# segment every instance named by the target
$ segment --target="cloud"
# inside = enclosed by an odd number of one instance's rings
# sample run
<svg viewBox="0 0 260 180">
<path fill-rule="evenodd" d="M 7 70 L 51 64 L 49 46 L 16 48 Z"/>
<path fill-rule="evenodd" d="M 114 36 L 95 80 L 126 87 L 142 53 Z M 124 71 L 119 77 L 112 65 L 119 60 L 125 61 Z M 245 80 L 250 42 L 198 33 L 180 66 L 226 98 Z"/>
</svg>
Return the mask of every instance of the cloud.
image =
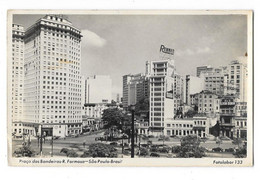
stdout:
<svg viewBox="0 0 260 180">
<path fill-rule="evenodd" d="M 201 48 L 197 48 L 196 53 L 200 54 L 209 53 L 211 52 L 211 49 L 208 47 L 205 47 Z"/>
<path fill-rule="evenodd" d="M 83 36 L 82 41 L 83 45 L 87 46 L 96 47 L 101 47 L 105 46 L 107 41 L 95 33 L 86 29 L 84 29 L 84 31 L 83 29 L 81 33 Z"/>
<path fill-rule="evenodd" d="M 210 53 L 213 51 L 208 47 L 199 47 L 192 49 L 188 48 L 184 50 L 180 50 L 176 51 L 176 54 L 180 56 L 187 55 L 206 54 Z"/>
</svg>

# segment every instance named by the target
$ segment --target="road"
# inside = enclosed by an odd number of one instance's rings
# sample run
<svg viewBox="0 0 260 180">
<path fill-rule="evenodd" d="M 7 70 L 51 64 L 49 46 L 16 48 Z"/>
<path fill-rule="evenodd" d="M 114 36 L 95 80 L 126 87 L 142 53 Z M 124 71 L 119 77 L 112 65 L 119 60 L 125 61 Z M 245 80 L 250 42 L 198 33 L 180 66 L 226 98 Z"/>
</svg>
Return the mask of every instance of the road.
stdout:
<svg viewBox="0 0 260 180">
<path fill-rule="evenodd" d="M 64 139 L 60 139 L 54 140 L 53 149 L 53 155 L 56 156 L 65 156 L 65 154 L 61 153 L 60 152 L 62 148 L 66 148 L 75 150 L 79 155 L 83 154 L 84 151 L 87 150 L 88 146 L 93 143 L 99 142 L 101 141 L 95 141 L 95 137 L 100 137 L 104 136 L 102 131 L 94 134 L 84 135 L 75 138 L 71 137 L 67 137 Z M 200 146 L 210 149 L 217 147 L 221 147 L 223 149 L 238 147 L 230 142 L 232 141 L 223 141 L 223 143 L 219 145 L 214 141 L 206 141 L 205 143 L 201 142 Z M 180 145 L 180 139 L 178 138 L 170 138 L 170 141 L 158 141 L 158 138 L 150 138 L 153 144 L 163 144 L 171 146 L 175 146 Z M 49 157 L 51 156 L 52 148 L 50 141 L 46 140 L 43 144 L 43 152 L 42 156 L 45 157 Z M 40 149 L 38 143 L 37 139 L 32 139 L 31 143 L 31 147 L 36 153 L 39 156 Z M 207 153 L 208 156 L 213 157 L 232 157 L 234 156 L 230 153 Z M 13 140 L 13 153 L 16 148 L 23 146 L 22 145 L 23 140 Z M 117 146 L 119 157 L 122 157 L 122 148 Z M 146 141 L 142 140 L 141 139 L 141 143 L 146 143 Z M 166 154 L 160 154 L 165 157 L 168 155 Z M 104 141 L 101 143 L 105 143 L 109 144 L 111 142 L 104 142 Z M 117 144 L 121 144 L 121 139 Z M 85 147 L 82 146 L 85 141 Z M 128 140 L 124 140 L 124 142 L 128 142 Z M 138 141 L 137 144 L 139 143 Z M 137 153 L 137 148 L 136 151 Z M 127 157 L 129 156 L 124 156 Z"/>
</svg>

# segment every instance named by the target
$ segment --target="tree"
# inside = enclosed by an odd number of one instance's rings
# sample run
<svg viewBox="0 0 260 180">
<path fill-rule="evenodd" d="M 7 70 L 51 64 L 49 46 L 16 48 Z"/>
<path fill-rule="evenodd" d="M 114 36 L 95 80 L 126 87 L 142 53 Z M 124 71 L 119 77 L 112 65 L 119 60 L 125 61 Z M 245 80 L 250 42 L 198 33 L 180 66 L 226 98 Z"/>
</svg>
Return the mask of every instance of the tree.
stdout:
<svg viewBox="0 0 260 180">
<path fill-rule="evenodd" d="M 106 121 L 105 128 L 109 128 L 113 126 L 115 126 L 119 128 L 120 129 L 122 129 L 122 127 L 125 121 L 127 121 L 127 117 L 122 113 L 122 111 L 117 108 L 112 108 L 114 109 L 105 109 L 103 112 L 102 118 L 105 123 Z"/>
<path fill-rule="evenodd" d="M 145 112 L 143 111 L 147 112 L 145 111 L 149 112 L 149 98 L 143 98 L 137 102 L 135 106 L 135 114 L 140 115 L 142 111 Z"/>
<path fill-rule="evenodd" d="M 187 158 L 191 157 L 200 158 L 205 156 L 205 148 L 201 147 L 199 147 L 201 140 L 197 136 L 193 136 L 189 135 L 190 136 L 186 136 L 181 139 L 181 145 L 179 149 L 178 147 L 179 154 L 178 152 L 177 157 L 182 157 Z"/>
<path fill-rule="evenodd" d="M 192 117 L 197 114 L 197 112 L 193 110 L 189 109 L 191 110 L 188 110 L 185 114 L 186 117 Z"/>
<path fill-rule="evenodd" d="M 219 131 L 220 133 L 220 128 L 219 121 L 217 121 L 217 122 L 214 126 L 210 128 L 210 134 L 215 135 L 213 136 L 218 137 L 220 135 Z"/>
</svg>

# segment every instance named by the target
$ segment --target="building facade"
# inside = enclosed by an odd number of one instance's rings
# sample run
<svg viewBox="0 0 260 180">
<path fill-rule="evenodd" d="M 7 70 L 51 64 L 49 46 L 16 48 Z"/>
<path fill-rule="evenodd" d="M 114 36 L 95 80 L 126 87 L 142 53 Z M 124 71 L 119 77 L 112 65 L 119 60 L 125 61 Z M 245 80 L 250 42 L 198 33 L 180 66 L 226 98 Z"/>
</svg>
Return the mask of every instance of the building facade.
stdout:
<svg viewBox="0 0 260 180">
<path fill-rule="evenodd" d="M 185 101 L 187 105 L 191 105 L 190 95 L 198 93 L 202 91 L 203 89 L 204 91 L 204 80 L 203 78 L 195 77 L 190 75 L 186 75 L 185 90 L 185 99 L 186 97 Z"/>
<path fill-rule="evenodd" d="M 135 104 L 141 100 L 149 97 L 149 81 L 148 77 L 143 74 L 135 74 L 137 75 L 132 75 L 132 77 L 130 81 L 128 83 L 128 107 L 129 105 L 133 105 Z"/>
<path fill-rule="evenodd" d="M 247 102 L 247 77 L 248 75 L 247 68 L 246 64 L 242 63 L 241 63 L 237 60 L 233 61 L 228 65 L 228 84 L 232 85 L 234 87 L 236 96 L 239 98 L 241 102 Z"/>
<path fill-rule="evenodd" d="M 234 95 L 228 95 L 221 97 L 220 104 L 220 136 L 225 136 L 231 138 L 235 137 L 234 136 L 235 118 L 236 105 L 237 99 Z"/>
<path fill-rule="evenodd" d="M 195 135 L 199 137 L 208 137 L 209 135 L 209 119 L 206 117 L 194 117 L 192 118 L 174 119 L 167 119 L 165 123 L 166 123 L 165 131 L 165 135 L 170 136 L 180 136 Z"/>
<path fill-rule="evenodd" d="M 111 76 L 101 75 L 93 75 L 95 76 L 87 77 L 85 80 L 85 99 L 86 99 L 85 103 L 111 103 L 112 97 L 112 79 L 109 77 Z"/>
<path fill-rule="evenodd" d="M 158 61 L 152 61 L 151 64 L 150 88 L 150 101 L 149 120 L 151 132 L 157 133 L 163 133 L 165 124 L 165 119 L 169 118 L 173 118 L 174 114 L 173 110 L 174 104 L 174 94 L 173 96 L 174 78 L 175 66 L 173 60 L 160 60 Z"/>
<path fill-rule="evenodd" d="M 26 30 L 24 38 L 25 46 L 24 71 L 25 75 L 24 80 L 24 121 L 33 124 L 37 124 L 39 128 L 35 128 L 34 134 L 41 134 L 41 128 L 53 128 L 53 135 L 63 137 L 73 133 L 81 133 L 81 125 L 82 124 L 81 109 L 82 104 L 81 99 L 81 31 L 72 25 L 72 23 L 62 16 L 50 15 L 46 15 Z"/>
<path fill-rule="evenodd" d="M 196 76 L 199 77 L 200 77 L 202 71 L 203 72 L 211 71 L 214 69 L 210 66 L 206 65 L 204 66 L 200 66 L 196 68 Z"/>
<path fill-rule="evenodd" d="M 203 91 L 201 92 L 197 94 L 196 93 L 197 97 L 198 98 L 194 98 L 198 100 L 198 113 L 205 113 L 207 114 L 212 113 L 214 114 L 219 113 L 220 109 L 220 101 L 219 97 L 215 94 L 209 91 Z"/>
<path fill-rule="evenodd" d="M 12 84 L 11 89 L 11 120 L 13 128 L 12 132 L 16 135 L 20 135 L 24 133 L 26 133 L 32 130 L 33 129 L 30 129 L 24 128 L 23 119 L 23 98 L 24 94 L 23 90 L 24 80 L 24 27 L 20 25 L 16 24 L 12 24 L 12 54 L 11 59 L 12 57 L 11 63 L 12 61 L 11 76 L 11 80 Z"/>
<path fill-rule="evenodd" d="M 129 91 L 128 84 L 132 78 L 132 75 L 130 74 L 126 75 L 124 75 L 123 78 L 123 90 L 122 94 L 123 92 L 122 102 L 123 108 L 127 108 L 128 106 L 128 93 Z"/>
</svg>

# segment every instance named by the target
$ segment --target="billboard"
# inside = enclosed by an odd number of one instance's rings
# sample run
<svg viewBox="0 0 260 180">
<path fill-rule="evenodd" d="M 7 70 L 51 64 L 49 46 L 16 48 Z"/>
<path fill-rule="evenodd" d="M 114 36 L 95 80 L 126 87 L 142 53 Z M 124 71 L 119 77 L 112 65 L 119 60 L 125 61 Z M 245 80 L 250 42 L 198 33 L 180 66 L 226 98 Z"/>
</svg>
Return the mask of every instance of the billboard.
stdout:
<svg viewBox="0 0 260 180">
<path fill-rule="evenodd" d="M 174 55 L 174 49 L 165 47 L 166 46 L 162 45 L 160 47 L 160 52 L 172 55 Z"/>
</svg>

